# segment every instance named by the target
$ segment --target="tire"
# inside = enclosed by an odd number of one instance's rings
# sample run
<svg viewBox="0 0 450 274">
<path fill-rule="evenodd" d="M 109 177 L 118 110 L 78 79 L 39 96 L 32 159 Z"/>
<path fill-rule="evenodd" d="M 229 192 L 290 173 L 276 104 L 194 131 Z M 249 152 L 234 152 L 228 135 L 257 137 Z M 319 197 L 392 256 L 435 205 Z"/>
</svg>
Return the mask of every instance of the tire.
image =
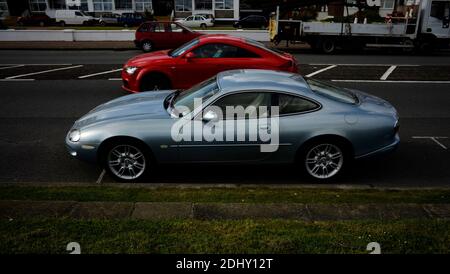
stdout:
<svg viewBox="0 0 450 274">
<path fill-rule="evenodd" d="M 67 24 L 63 21 L 59 21 L 61 22 L 59 23 L 61 27 L 65 27 L 66 25 Z"/>
<path fill-rule="evenodd" d="M 100 26 L 105 27 L 107 25 L 105 21 L 101 21 L 100 24 Z"/>
<path fill-rule="evenodd" d="M 408 39 L 403 42 L 404 45 L 411 46 L 407 48 L 403 48 L 403 52 L 409 54 L 411 54 L 415 52 L 415 46 L 414 41 L 413 41 L 409 39 Z"/>
<path fill-rule="evenodd" d="M 128 28 L 130 26 L 126 23 L 124 23 L 123 26 L 124 28 Z"/>
<path fill-rule="evenodd" d="M 144 40 L 141 44 L 141 49 L 145 52 L 151 52 L 153 49 L 153 44 L 152 42 L 148 40 Z"/>
<path fill-rule="evenodd" d="M 336 45 L 334 40 L 332 39 L 325 39 L 321 41 L 320 45 L 322 52 L 326 54 L 330 54 L 334 53 L 336 49 Z"/>
<path fill-rule="evenodd" d="M 342 142 L 335 141 L 328 139 L 323 139 L 321 140 L 313 141 L 305 146 L 301 151 L 298 163 L 300 164 L 305 175 L 314 180 L 324 182 L 336 178 L 341 174 L 350 158 L 349 156 L 348 149 Z"/>
<path fill-rule="evenodd" d="M 40 20 L 39 25 L 40 27 L 44 27 L 45 26 L 45 22 L 41 21 Z"/>
<path fill-rule="evenodd" d="M 151 91 L 166 90 L 171 89 L 171 86 L 170 81 L 166 76 L 159 74 L 155 73 L 143 77 L 140 86 L 140 91 L 142 92 L 147 91 Z"/>
<path fill-rule="evenodd" d="M 200 25 L 201 29 L 205 30 L 206 28 L 207 30 L 207 25 L 203 23 Z"/>
<path fill-rule="evenodd" d="M 136 141 L 129 140 L 125 140 L 122 142 L 118 141 L 111 144 L 104 150 L 104 155 L 102 155 L 103 161 L 103 165 L 107 173 L 112 176 L 115 180 L 123 182 L 134 182 L 145 177 L 152 164 L 150 156 L 145 147 Z"/>
</svg>

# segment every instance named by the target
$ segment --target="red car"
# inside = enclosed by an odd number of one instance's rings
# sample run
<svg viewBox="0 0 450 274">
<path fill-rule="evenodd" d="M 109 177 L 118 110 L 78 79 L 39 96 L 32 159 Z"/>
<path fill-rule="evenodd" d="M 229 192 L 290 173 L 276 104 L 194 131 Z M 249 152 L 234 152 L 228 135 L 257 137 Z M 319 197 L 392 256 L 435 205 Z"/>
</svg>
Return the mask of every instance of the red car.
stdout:
<svg viewBox="0 0 450 274">
<path fill-rule="evenodd" d="M 287 53 L 267 48 L 264 44 L 248 39 L 224 35 L 203 35 L 174 50 L 165 50 L 139 55 L 129 60 L 124 66 L 122 71 L 123 89 L 130 92 L 136 92 L 163 89 L 186 89 L 223 71 L 234 69 L 263 69 L 280 70 L 290 72 L 297 72 L 298 68 L 294 57 Z"/>
<path fill-rule="evenodd" d="M 146 22 L 140 25 L 135 34 L 135 45 L 141 49 L 145 52 L 149 52 L 158 49 L 169 49 L 176 48 L 193 39 L 203 34 L 195 32 L 175 22 L 158 22 L 154 21 L 152 22 Z"/>
</svg>

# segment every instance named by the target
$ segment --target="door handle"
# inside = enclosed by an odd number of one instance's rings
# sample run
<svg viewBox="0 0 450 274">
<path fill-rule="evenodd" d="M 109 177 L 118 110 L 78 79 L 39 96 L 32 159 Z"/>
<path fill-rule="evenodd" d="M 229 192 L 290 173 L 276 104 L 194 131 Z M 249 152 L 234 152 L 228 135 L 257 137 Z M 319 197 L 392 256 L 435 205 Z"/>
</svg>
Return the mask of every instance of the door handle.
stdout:
<svg viewBox="0 0 450 274">
<path fill-rule="evenodd" d="M 270 129 L 270 126 L 268 125 L 260 125 L 260 129 L 265 129 L 266 130 Z"/>
</svg>

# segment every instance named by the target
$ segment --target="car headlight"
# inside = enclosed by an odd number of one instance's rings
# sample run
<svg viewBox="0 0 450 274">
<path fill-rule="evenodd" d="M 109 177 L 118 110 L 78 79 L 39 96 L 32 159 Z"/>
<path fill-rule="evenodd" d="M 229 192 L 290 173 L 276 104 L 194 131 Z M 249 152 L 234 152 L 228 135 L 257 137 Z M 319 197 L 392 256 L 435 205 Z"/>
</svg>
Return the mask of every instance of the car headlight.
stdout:
<svg viewBox="0 0 450 274">
<path fill-rule="evenodd" d="M 72 142 L 78 142 L 80 140 L 81 134 L 79 130 L 75 129 L 74 129 L 70 131 L 69 136 L 69 140 Z"/>
<path fill-rule="evenodd" d="M 129 66 L 131 67 L 126 67 L 125 70 L 127 74 L 132 75 L 136 72 L 138 68 L 133 66 Z"/>
</svg>

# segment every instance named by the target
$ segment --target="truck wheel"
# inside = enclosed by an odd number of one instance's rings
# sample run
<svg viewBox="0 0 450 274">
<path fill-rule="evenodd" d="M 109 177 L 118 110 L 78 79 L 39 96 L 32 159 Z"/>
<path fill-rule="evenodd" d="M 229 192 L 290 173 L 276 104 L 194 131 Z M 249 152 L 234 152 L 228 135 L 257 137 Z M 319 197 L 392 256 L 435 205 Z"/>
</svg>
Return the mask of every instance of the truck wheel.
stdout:
<svg viewBox="0 0 450 274">
<path fill-rule="evenodd" d="M 61 27 L 65 27 L 65 25 L 66 25 L 64 21 L 61 21 L 60 24 Z"/>
<path fill-rule="evenodd" d="M 415 49 L 415 46 L 413 41 L 409 39 L 408 39 L 403 42 L 403 46 L 404 45 L 409 47 L 404 47 L 403 50 L 404 53 L 413 53 Z"/>
<path fill-rule="evenodd" d="M 334 53 L 336 48 L 335 41 L 331 39 L 323 39 L 321 43 L 321 49 L 323 53 L 330 54 Z"/>
</svg>

